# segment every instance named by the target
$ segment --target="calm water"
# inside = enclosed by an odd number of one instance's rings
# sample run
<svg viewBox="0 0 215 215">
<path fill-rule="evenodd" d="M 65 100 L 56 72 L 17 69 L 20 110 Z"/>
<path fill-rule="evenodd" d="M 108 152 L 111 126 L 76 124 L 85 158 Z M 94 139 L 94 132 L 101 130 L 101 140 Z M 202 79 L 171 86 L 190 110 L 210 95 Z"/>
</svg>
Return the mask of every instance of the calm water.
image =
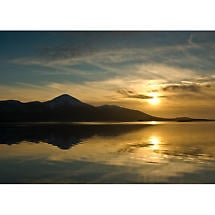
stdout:
<svg viewBox="0 0 215 215">
<path fill-rule="evenodd" d="M 0 183 L 215 183 L 215 122 L 193 122 L 183 123 L 171 122 L 167 123 L 163 122 L 159 123 L 153 122 L 148 123 L 140 122 L 138 123 L 114 123 L 110 124 L 100 123 L 82 123 L 78 124 L 66 123 L 62 124 L 54 123 L 47 124 L 43 123 L 33 124 L 0 125 Z"/>
</svg>

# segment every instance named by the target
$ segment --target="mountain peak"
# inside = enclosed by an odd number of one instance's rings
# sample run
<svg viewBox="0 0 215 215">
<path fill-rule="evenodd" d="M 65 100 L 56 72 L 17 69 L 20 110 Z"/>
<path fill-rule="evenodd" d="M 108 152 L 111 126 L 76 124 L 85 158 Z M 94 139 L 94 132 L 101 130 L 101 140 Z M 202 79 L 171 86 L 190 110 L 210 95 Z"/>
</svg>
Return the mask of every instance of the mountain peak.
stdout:
<svg viewBox="0 0 215 215">
<path fill-rule="evenodd" d="M 89 105 L 84 103 L 74 97 L 71 96 L 67 94 L 63 94 L 59 96 L 58 96 L 53 99 L 46 102 L 45 103 L 49 105 L 49 107 L 53 108 L 66 105 L 75 106 L 91 106 Z"/>
<path fill-rule="evenodd" d="M 59 96 L 58 96 L 51 100 L 53 101 L 56 100 L 54 101 L 58 100 L 62 100 L 67 102 L 71 101 L 75 101 L 80 102 L 79 100 L 74 97 L 73 97 L 68 94 L 63 94 Z"/>
</svg>

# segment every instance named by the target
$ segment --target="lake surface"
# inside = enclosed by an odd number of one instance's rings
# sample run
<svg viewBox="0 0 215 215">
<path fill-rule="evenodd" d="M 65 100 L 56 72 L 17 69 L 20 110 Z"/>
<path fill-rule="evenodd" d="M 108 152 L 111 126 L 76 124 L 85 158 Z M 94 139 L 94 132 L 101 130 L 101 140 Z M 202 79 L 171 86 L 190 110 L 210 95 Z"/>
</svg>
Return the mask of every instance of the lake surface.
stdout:
<svg viewBox="0 0 215 215">
<path fill-rule="evenodd" d="M 215 122 L 167 122 L 105 123 L 22 123 L 14 125 L 0 125 L 0 183 L 215 183 Z"/>
</svg>

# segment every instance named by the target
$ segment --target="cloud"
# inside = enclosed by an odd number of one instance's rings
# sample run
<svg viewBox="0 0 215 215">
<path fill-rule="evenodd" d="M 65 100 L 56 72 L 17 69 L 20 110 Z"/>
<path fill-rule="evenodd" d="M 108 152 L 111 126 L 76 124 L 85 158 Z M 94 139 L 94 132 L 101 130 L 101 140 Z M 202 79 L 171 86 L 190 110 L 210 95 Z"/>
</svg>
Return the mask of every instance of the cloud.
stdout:
<svg viewBox="0 0 215 215">
<path fill-rule="evenodd" d="M 201 91 L 201 86 L 197 84 L 185 84 L 181 83 L 183 84 L 170 84 L 162 88 L 163 91 L 174 92 L 183 91 L 196 92 L 194 93 L 199 92 Z"/>
<path fill-rule="evenodd" d="M 154 97 L 150 96 L 136 93 L 134 90 L 122 89 L 118 89 L 117 92 L 125 97 L 130 98 L 145 99 L 151 99 Z"/>
<path fill-rule="evenodd" d="M 134 90 L 123 88 L 125 89 L 118 89 L 117 92 L 118 93 L 122 95 L 127 98 L 144 99 L 142 100 L 147 99 L 151 99 L 154 97 L 152 96 L 138 93 Z M 156 96 L 162 98 L 167 96 Z"/>
<path fill-rule="evenodd" d="M 169 46 L 145 47 L 141 47 L 137 48 L 131 47 L 110 48 L 106 47 L 103 49 L 94 49 L 89 52 L 89 49 L 68 47 L 48 48 L 44 48 L 43 54 L 34 57 L 18 58 L 11 61 L 14 63 L 29 65 L 38 65 L 46 67 L 56 66 L 63 65 L 74 65 L 82 63 L 90 63 L 115 64 L 129 63 L 132 64 L 143 63 L 143 62 L 147 64 L 152 63 L 162 63 L 173 64 L 177 63 L 178 67 L 183 62 L 188 60 L 184 53 L 189 50 L 196 49 L 195 46 L 189 45 L 169 45 Z"/>
<path fill-rule="evenodd" d="M 215 83 L 215 79 L 214 75 L 210 75 L 212 76 L 198 77 L 199 76 L 194 77 L 191 79 L 184 80 L 174 83 L 168 83 L 161 85 L 161 87 L 160 89 L 166 92 L 184 93 L 193 93 L 205 95 L 209 93 L 209 94 L 214 92 Z"/>
<path fill-rule="evenodd" d="M 211 50 L 207 48 L 207 53 L 205 47 L 197 46 L 194 44 L 187 44 L 187 37 L 184 44 L 170 45 L 166 46 L 162 45 L 158 46 L 132 47 L 102 47 L 92 50 L 89 48 L 84 49 L 84 46 L 78 47 L 74 47 L 70 46 L 66 47 L 48 47 L 41 55 L 33 57 L 12 60 L 13 63 L 23 65 L 27 68 L 33 67 L 36 72 L 33 72 L 44 79 L 49 79 L 54 82 L 64 79 L 74 82 L 99 81 L 109 79 L 120 78 L 124 79 L 129 77 L 130 80 L 139 80 L 143 82 L 147 80 L 158 80 L 162 83 L 176 83 L 181 81 L 199 77 L 203 74 L 207 74 L 214 72 L 214 59 L 210 59 L 208 56 L 208 51 Z M 35 82 L 38 82 L 39 78 L 34 78 Z M 190 37 L 190 41 L 192 41 L 194 36 Z M 209 56 L 214 56 L 211 52 Z M 177 86 L 173 87 L 176 91 Z"/>
<path fill-rule="evenodd" d="M 62 79 L 81 82 L 88 81 L 98 81 L 123 76 L 130 77 L 131 79 L 154 80 L 158 79 L 169 82 L 177 82 L 181 80 L 191 78 L 198 74 L 210 74 L 214 72 L 214 46 L 212 46 L 214 42 L 214 33 L 184 32 L 153 32 L 149 33 L 145 32 L 113 32 L 88 32 L 64 33 L 63 40 L 53 44 L 47 43 L 47 47 L 42 46 L 38 53 L 21 58 L 11 59 L 11 63 L 19 64 L 20 68 L 34 70 L 38 75 L 43 76 L 42 79 L 51 79 L 52 82 Z M 33 81 L 37 82 L 41 79 L 36 77 Z M 48 75 L 46 78 L 43 74 Z"/>
<path fill-rule="evenodd" d="M 212 102 L 213 101 L 215 97 L 214 90 L 215 88 L 214 81 L 209 82 L 207 81 L 211 79 L 208 77 L 206 77 L 202 79 L 197 78 L 197 79 L 183 81 L 176 83 L 171 84 L 167 83 L 167 84 L 160 85 L 160 91 L 164 93 L 166 97 L 167 97 L 171 100 L 178 101 L 186 100 L 186 103 L 194 103 L 198 100 L 199 103 L 207 101 L 208 105 L 210 103 L 208 101 Z"/>
</svg>

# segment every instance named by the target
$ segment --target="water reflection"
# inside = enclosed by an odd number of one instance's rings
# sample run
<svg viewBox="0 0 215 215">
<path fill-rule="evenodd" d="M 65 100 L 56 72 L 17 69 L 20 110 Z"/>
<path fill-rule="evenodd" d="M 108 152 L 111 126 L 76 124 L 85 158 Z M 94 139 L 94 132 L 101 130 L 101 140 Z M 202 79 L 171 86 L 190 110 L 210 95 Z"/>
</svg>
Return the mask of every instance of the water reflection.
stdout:
<svg viewBox="0 0 215 215">
<path fill-rule="evenodd" d="M 17 144 L 23 141 L 28 141 L 34 143 L 45 142 L 49 144 L 53 145 L 66 150 L 76 145 L 82 143 L 86 139 L 91 137 L 97 135 L 105 137 L 117 136 L 123 133 L 140 130 L 149 125 L 134 125 L 130 124 L 126 125 L 108 124 L 89 124 L 77 125 L 71 124 L 73 125 L 61 124 L 25 124 L 9 125 L 0 125 L 0 144 L 6 144 L 10 145 Z"/>
<path fill-rule="evenodd" d="M 0 126 L 0 175 L 2 175 L 0 182 L 8 183 L 12 183 L 16 182 L 21 183 L 87 183 L 215 183 L 215 175 L 214 161 L 215 153 L 214 124 L 209 123 L 161 124 L 154 125 L 137 123 L 133 124 L 97 124 L 67 125 L 63 124 L 47 125 L 32 125 Z M 17 173 L 17 169 L 20 169 L 20 164 L 24 170 L 21 175 Z"/>
<path fill-rule="evenodd" d="M 158 137 L 154 136 L 151 136 L 149 139 L 150 144 L 152 145 L 152 149 L 154 150 L 158 150 L 159 148 L 160 141 Z"/>
<path fill-rule="evenodd" d="M 154 121 L 150 121 L 149 124 L 154 125 L 156 125 L 160 122 Z"/>
</svg>

